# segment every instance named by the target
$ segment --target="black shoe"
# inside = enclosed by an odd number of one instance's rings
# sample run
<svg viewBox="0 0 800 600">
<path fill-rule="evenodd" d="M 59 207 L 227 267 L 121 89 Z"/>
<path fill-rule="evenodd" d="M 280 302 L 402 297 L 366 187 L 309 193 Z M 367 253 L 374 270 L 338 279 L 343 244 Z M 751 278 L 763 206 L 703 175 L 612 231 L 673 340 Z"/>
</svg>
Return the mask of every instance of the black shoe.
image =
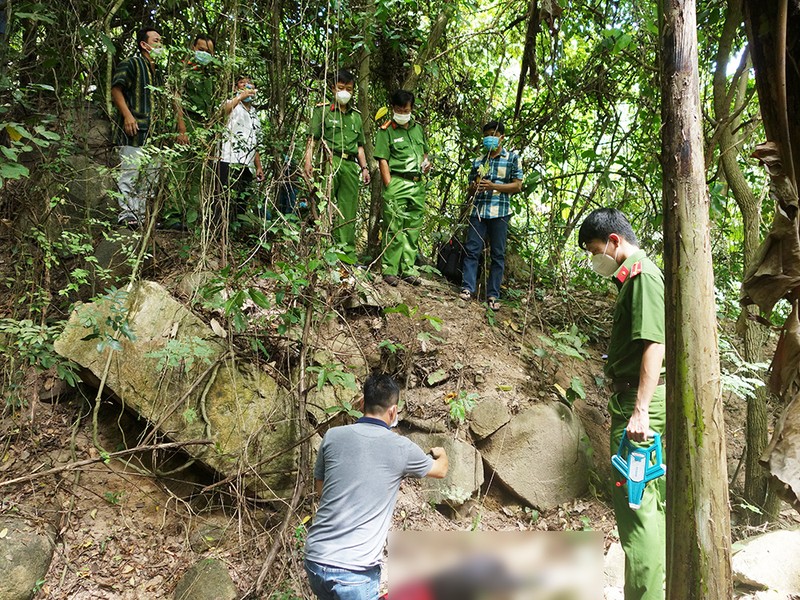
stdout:
<svg viewBox="0 0 800 600">
<path fill-rule="evenodd" d="M 405 282 L 413 286 L 422 286 L 422 281 L 420 277 L 413 275 L 406 275 L 401 279 Z"/>
<path fill-rule="evenodd" d="M 383 281 L 389 285 L 393 287 L 395 287 L 399 284 L 400 280 L 400 278 L 395 275 L 388 274 L 384 274 L 383 277 Z"/>
</svg>

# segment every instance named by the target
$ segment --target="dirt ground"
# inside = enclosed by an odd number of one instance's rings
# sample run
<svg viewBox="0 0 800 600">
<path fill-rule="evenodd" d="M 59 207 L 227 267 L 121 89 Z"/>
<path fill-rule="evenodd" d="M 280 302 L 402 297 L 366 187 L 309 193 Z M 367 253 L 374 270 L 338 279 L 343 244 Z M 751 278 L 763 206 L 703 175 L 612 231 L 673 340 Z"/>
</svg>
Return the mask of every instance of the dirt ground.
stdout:
<svg viewBox="0 0 800 600">
<path fill-rule="evenodd" d="M 597 483 L 587 497 L 549 511 L 532 510 L 489 476 L 480 494 L 458 509 L 432 507 L 420 499 L 415 482 L 403 483 L 394 517 L 394 529 L 437 530 L 598 531 L 607 547 L 616 540 L 613 513 L 604 499 L 602 479 L 608 475 L 608 452 L 602 444 L 608 426 L 602 377 L 603 336 L 610 322 L 611 296 L 588 293 L 563 297 L 529 289 L 493 316 L 480 303 L 457 300 L 455 287 L 428 276 L 418 289 L 403 283 L 397 288 L 411 313 L 382 315 L 375 308 L 341 311 L 369 362 L 391 372 L 406 384 L 403 431 L 444 426 L 448 431 L 469 436 L 467 428 L 450 420 L 448 400 L 464 389 L 480 398 L 500 397 L 514 414 L 527 404 L 549 400 L 571 402 L 577 376 L 586 397 L 576 404 L 594 443 Z M 164 473 L 186 462 L 180 453 L 134 456 L 129 463 L 100 461 L 79 471 L 67 471 L 0 488 L 0 512 L 55 524 L 59 535 L 54 559 L 38 597 L 77 600 L 105 598 L 126 600 L 171 598 L 178 578 L 198 559 L 211 557 L 223 560 L 242 594 L 252 586 L 273 543 L 282 518 L 282 506 L 259 503 L 232 486 L 202 490 L 215 482 L 213 474 L 191 467 L 171 474 L 153 475 L 153 467 Z M 91 409 L 95 402 L 95 390 L 83 385 L 52 403 L 34 400 L 17 410 L 7 409 L 0 423 L 0 477 L 5 482 L 99 454 L 92 441 Z M 313 509 L 309 500 L 294 515 L 281 550 L 267 580 L 265 598 L 284 600 L 307 597 L 300 559 L 305 524 Z M 120 450 L 138 440 L 146 425 L 120 409 L 113 399 L 103 398 L 98 421 L 99 444 L 108 451 Z M 738 475 L 732 485 L 734 510 L 743 475 L 737 468 L 743 449 L 745 403 L 734 396 L 725 399 L 729 471 Z M 188 265 L 165 259 L 158 278 L 172 289 Z M 783 514 L 782 525 L 800 522 L 797 513 L 787 508 Z M 736 538 L 756 532 L 741 524 L 734 514 Z M 375 288 L 391 292 L 377 277 Z M 38 387 L 45 390 L 50 383 L 43 376 Z"/>
</svg>

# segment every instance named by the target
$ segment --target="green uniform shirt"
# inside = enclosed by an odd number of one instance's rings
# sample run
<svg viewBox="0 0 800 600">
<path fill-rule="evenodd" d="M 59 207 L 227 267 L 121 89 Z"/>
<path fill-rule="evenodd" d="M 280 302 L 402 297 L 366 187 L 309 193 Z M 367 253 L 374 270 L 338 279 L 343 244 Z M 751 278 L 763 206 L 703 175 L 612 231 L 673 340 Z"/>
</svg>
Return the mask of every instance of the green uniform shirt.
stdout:
<svg viewBox="0 0 800 600">
<path fill-rule="evenodd" d="M 150 65 L 149 61 L 139 54 L 124 60 L 117 65 L 111 83 L 112 87 L 121 87 L 127 105 L 133 116 L 137 121 L 139 131 L 136 136 L 131 137 L 126 134 L 123 127 L 124 121 L 122 115 L 118 112 L 114 132 L 114 144 L 121 146 L 143 146 L 151 126 L 151 116 L 154 110 L 154 95 L 150 87 L 162 85 L 161 78 Z"/>
<path fill-rule="evenodd" d="M 388 126 L 383 126 L 377 131 L 374 155 L 376 159 L 384 159 L 388 161 L 390 171 L 402 173 L 421 174 L 421 165 L 428 148 L 423 129 L 416 121 L 412 120 L 407 129 L 398 125 L 392 120 Z"/>
<path fill-rule="evenodd" d="M 314 108 L 309 134 L 314 140 L 324 140 L 333 154 L 356 156 L 358 151 L 358 147 L 363 146 L 365 142 L 362 119 L 360 113 L 351 107 L 347 112 L 342 112 L 337 103 L 326 104 Z"/>
<path fill-rule="evenodd" d="M 219 108 L 219 102 L 215 97 L 216 70 L 210 66 L 199 65 L 187 60 L 186 67 L 184 93 L 182 98 L 184 111 L 195 121 L 201 123 L 207 123 Z"/>
<path fill-rule="evenodd" d="M 639 378 L 644 342 L 649 341 L 663 344 L 665 340 L 664 289 L 664 277 L 659 268 L 648 258 L 643 250 L 638 250 L 625 261 L 613 278 L 620 290 L 615 304 L 612 330 L 605 373 L 610 379 L 620 379 L 635 380 Z"/>
</svg>

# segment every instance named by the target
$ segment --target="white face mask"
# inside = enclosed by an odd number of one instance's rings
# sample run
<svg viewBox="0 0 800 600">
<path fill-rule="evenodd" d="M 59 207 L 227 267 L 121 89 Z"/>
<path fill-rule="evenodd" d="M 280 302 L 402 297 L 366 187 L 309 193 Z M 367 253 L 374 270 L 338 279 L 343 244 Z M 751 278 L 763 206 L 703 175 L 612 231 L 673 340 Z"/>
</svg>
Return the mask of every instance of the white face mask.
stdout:
<svg viewBox="0 0 800 600">
<path fill-rule="evenodd" d="M 335 93 L 336 100 L 339 104 L 343 106 L 347 104 L 350 100 L 352 98 L 352 94 L 346 90 L 340 90 Z"/>
<path fill-rule="evenodd" d="M 154 58 L 164 56 L 165 52 L 165 48 L 162 46 L 151 46 L 148 44 L 150 47 L 149 54 Z"/>
<path fill-rule="evenodd" d="M 593 270 L 598 274 L 604 277 L 611 277 L 619 269 L 616 259 L 618 247 L 614 257 L 605 254 L 608 244 L 608 240 L 602 253 L 593 255 L 591 259 L 591 265 Z"/>
<path fill-rule="evenodd" d="M 411 113 L 406 114 L 402 114 L 394 112 L 393 115 L 393 119 L 396 123 L 400 125 L 404 125 L 410 122 L 411 118 Z"/>
</svg>

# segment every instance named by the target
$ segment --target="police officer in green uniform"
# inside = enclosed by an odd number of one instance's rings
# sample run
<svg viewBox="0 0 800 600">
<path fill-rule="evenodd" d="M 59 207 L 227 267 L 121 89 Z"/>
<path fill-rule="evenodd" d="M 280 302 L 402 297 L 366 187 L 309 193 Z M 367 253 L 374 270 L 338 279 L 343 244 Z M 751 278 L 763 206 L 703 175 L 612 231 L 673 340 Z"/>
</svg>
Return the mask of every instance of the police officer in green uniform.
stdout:
<svg viewBox="0 0 800 600">
<path fill-rule="evenodd" d="M 382 258 L 383 279 L 388 285 L 396 286 L 401 278 L 412 285 L 421 285 L 415 265 L 418 249 L 418 242 L 422 226 L 425 201 L 425 186 L 421 176 L 431 168 L 428 159 L 428 147 L 422 127 L 413 118 L 411 114 L 415 98 L 413 92 L 398 90 L 392 95 L 393 117 L 380 127 L 376 135 L 375 156 L 378 160 L 381 176 L 385 187 L 383 212 L 384 234 L 384 252 Z"/>
<path fill-rule="evenodd" d="M 355 80 L 352 74 L 345 70 L 339 70 L 332 86 L 333 102 L 320 104 L 314 107 L 305 156 L 304 172 L 310 182 L 313 177 L 313 159 L 316 146 L 320 145 L 326 175 L 333 174 L 331 201 L 337 208 L 333 234 L 336 241 L 351 259 L 355 261 L 355 222 L 358 204 L 359 188 L 359 176 L 363 177 L 364 184 L 369 184 L 370 177 L 363 146 L 365 142 L 361 115 L 350 103 L 354 88 Z"/>
<path fill-rule="evenodd" d="M 616 209 L 604 208 L 593 211 L 586 219 L 579 230 L 579 246 L 592 254 L 592 269 L 604 277 L 611 277 L 619 291 L 614 309 L 613 324 L 605 373 L 613 391 L 608 407 L 612 418 L 610 441 L 612 454 L 616 452 L 624 431 L 632 441 L 646 443 L 650 430 L 663 434 L 665 426 L 664 343 L 665 339 L 664 310 L 664 278 L 660 270 L 638 246 L 638 241 L 626 217 Z M 660 478 L 647 484 L 640 508 L 635 511 L 628 506 L 627 491 L 624 486 L 614 486 L 613 501 L 620 539 L 625 553 L 625 600 L 664 600 L 666 551 L 665 522 L 665 480 Z"/>
</svg>

